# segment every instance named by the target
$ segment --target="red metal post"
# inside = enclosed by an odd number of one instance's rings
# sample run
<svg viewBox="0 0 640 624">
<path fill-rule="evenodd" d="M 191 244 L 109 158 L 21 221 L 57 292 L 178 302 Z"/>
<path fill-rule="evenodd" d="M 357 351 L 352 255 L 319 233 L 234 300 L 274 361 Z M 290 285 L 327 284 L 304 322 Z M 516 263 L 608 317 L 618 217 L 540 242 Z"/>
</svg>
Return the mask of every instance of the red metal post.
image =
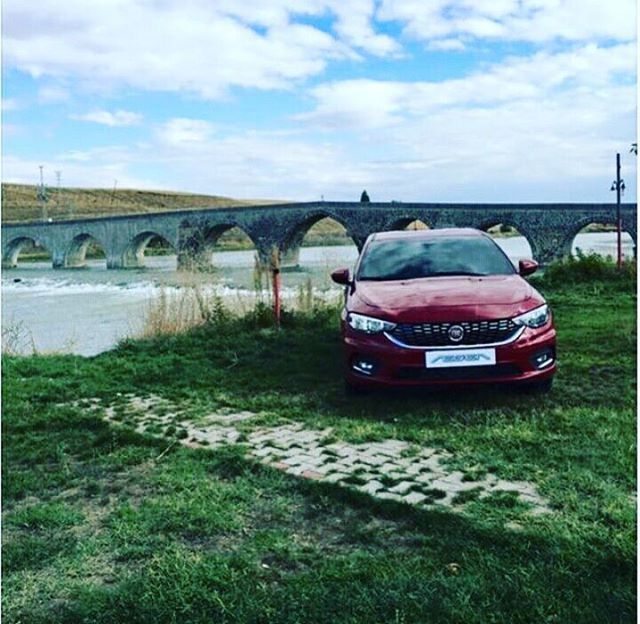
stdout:
<svg viewBox="0 0 640 624">
<path fill-rule="evenodd" d="M 280 268 L 274 267 L 272 271 L 273 283 L 274 309 L 274 315 L 276 326 L 279 327 L 280 325 L 281 308 L 280 291 L 281 287 L 281 283 Z"/>
</svg>

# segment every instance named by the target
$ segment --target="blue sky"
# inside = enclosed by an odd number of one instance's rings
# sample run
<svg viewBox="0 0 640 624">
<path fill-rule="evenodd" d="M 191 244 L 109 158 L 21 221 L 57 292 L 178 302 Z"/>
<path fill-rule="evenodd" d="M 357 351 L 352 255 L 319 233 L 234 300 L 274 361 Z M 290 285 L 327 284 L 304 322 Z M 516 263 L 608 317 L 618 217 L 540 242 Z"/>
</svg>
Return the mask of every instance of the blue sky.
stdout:
<svg viewBox="0 0 640 624">
<path fill-rule="evenodd" d="M 373 200 L 491 202 L 528 201 L 610 201 L 616 151 L 621 152 L 628 202 L 636 198 L 636 157 L 628 152 L 636 136 L 636 21 L 634 0 L 338 0 L 69 0 L 65 2 L 5 0 L 3 7 L 2 160 L 4 181 L 37 183 L 41 164 L 48 184 L 55 185 L 55 171 L 60 170 L 65 186 L 147 188 L 198 192 L 244 198 L 356 200 L 365 187 Z"/>
</svg>

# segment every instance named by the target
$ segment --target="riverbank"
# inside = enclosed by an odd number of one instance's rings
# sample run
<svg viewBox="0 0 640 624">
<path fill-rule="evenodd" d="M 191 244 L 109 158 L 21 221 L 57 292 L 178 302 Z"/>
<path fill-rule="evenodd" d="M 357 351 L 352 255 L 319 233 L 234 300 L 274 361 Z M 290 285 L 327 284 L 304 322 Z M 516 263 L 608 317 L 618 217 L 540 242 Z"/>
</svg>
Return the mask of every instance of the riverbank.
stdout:
<svg viewBox="0 0 640 624">
<path fill-rule="evenodd" d="M 208 324 L 183 335 L 125 342 L 117 349 L 94 358 L 55 356 L 3 359 L 3 614 L 6 622 L 168 622 L 172 621 L 367 622 L 635 622 L 635 280 L 633 272 L 620 279 L 604 264 L 550 270 L 538 284 L 552 306 L 559 331 L 560 370 L 552 393 L 538 397 L 497 388 L 437 393 L 384 393 L 353 400 L 342 395 L 337 309 L 321 309 L 309 314 L 285 315 L 282 331 L 273 330 L 268 309 L 236 319 L 219 312 Z M 243 458 L 241 444 L 258 428 L 288 424 L 329 433 L 331 444 L 354 444 L 393 439 L 408 443 L 412 454 L 429 447 L 449 452 L 448 469 L 460 471 L 471 481 L 489 474 L 503 480 L 532 482 L 552 511 L 535 517 L 510 496 L 471 501 L 458 513 L 379 501 L 351 489 L 306 481 Z M 247 411 L 257 416 L 243 422 L 237 444 L 225 450 L 189 449 L 177 443 L 185 436 L 175 413 L 197 424 L 210 414 L 231 415 Z M 165 419 L 166 425 L 141 435 L 132 430 L 141 420 Z M 121 426 L 103 420 L 109 409 Z M 165 401 L 144 403 L 152 395 Z"/>
</svg>

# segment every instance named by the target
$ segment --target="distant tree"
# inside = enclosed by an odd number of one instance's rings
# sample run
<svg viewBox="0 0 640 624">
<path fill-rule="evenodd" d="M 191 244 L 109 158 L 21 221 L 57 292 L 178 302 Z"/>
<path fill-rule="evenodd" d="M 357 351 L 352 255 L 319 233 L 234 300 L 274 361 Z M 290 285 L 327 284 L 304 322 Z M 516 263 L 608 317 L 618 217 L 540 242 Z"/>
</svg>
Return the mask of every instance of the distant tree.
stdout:
<svg viewBox="0 0 640 624">
<path fill-rule="evenodd" d="M 366 190 L 363 190 L 360 200 L 361 203 L 369 203 L 370 201 L 369 195 L 368 194 Z"/>
<path fill-rule="evenodd" d="M 636 154 L 637 156 L 637 142 L 633 143 L 632 142 L 630 152 Z"/>
</svg>

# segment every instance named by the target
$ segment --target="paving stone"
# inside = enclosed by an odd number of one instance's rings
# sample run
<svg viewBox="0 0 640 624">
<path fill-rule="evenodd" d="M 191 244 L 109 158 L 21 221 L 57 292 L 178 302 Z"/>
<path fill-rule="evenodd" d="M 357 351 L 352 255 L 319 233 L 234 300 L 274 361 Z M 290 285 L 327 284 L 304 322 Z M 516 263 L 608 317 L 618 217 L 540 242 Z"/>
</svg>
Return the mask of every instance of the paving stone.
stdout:
<svg viewBox="0 0 640 624">
<path fill-rule="evenodd" d="M 351 455 L 341 457 L 340 462 L 341 463 L 348 466 L 352 466 L 360 461 L 358 456 L 354 454 L 349 454 Z"/>
<path fill-rule="evenodd" d="M 288 473 L 298 476 L 302 476 L 306 472 L 315 472 L 314 467 L 307 464 L 298 465 L 290 466 L 287 470 Z"/>
<path fill-rule="evenodd" d="M 352 472 L 352 465 L 350 464 L 346 464 L 341 461 L 337 461 L 339 462 L 333 462 L 332 465 L 335 469 L 335 471 L 348 473 Z"/>
<path fill-rule="evenodd" d="M 368 464 L 372 466 L 381 466 L 386 463 L 388 458 L 380 455 L 374 455 L 366 454 L 361 457 L 361 462 Z"/>
<path fill-rule="evenodd" d="M 431 504 L 440 506 L 445 507 L 451 507 L 456 493 L 448 492 L 445 497 L 437 499 L 433 499 Z"/>
<path fill-rule="evenodd" d="M 398 501 L 402 501 L 403 499 L 401 495 L 387 491 L 377 492 L 375 496 L 379 499 L 386 500 Z"/>
<path fill-rule="evenodd" d="M 391 472 L 387 473 L 385 476 L 394 481 L 400 481 L 405 477 L 405 473 L 401 471 L 397 470 L 399 471 Z"/>
<path fill-rule="evenodd" d="M 389 489 L 389 492 L 396 494 L 403 495 L 407 493 L 415 485 L 413 481 L 402 481 L 402 482 Z"/>
<path fill-rule="evenodd" d="M 423 467 L 432 471 L 443 471 L 445 470 L 444 466 L 440 462 L 439 456 L 434 455 L 430 457 L 421 461 L 421 464 Z"/>
<path fill-rule="evenodd" d="M 319 457 L 325 456 L 323 452 L 323 448 L 324 447 L 314 446 L 307 449 L 307 454 L 316 457 L 321 458 Z"/>
<path fill-rule="evenodd" d="M 323 464 L 316 466 L 315 471 L 323 475 L 327 475 L 331 472 L 336 472 L 335 468 L 333 465 L 329 464 Z"/>
<path fill-rule="evenodd" d="M 423 493 L 415 492 L 411 492 L 403 497 L 404 501 L 410 504 L 418 504 L 422 502 L 428 498 Z"/>
<path fill-rule="evenodd" d="M 204 417 L 210 422 L 222 423 L 227 424 L 231 423 L 240 422 L 252 419 L 256 417 L 255 413 L 243 411 L 244 412 L 240 412 L 229 414 L 219 414 L 213 413 Z"/>
<path fill-rule="evenodd" d="M 384 488 L 383 484 L 375 480 L 371 480 L 364 484 L 358 487 L 357 489 L 365 493 L 373 495 Z"/>
<path fill-rule="evenodd" d="M 270 447 L 265 447 L 263 448 L 253 449 L 251 450 L 251 454 L 257 457 L 262 458 L 268 457 L 273 455 L 273 453 L 270 449 Z"/>
<path fill-rule="evenodd" d="M 325 477 L 324 481 L 330 483 L 334 483 L 342 481 L 350 477 L 349 473 L 339 472 L 336 472 L 329 474 Z"/>
<path fill-rule="evenodd" d="M 421 466 L 418 464 L 411 464 L 406 468 L 405 473 L 408 475 L 416 476 L 416 475 L 420 474 L 421 470 Z"/>
<path fill-rule="evenodd" d="M 439 478 L 435 475 L 431 474 L 421 474 L 415 477 L 415 482 L 426 485 L 430 485 Z"/>
<path fill-rule="evenodd" d="M 509 482 L 489 474 L 475 481 L 465 481 L 462 471 L 449 470 L 446 461 L 453 456 L 450 452 L 429 447 L 422 447 L 416 455 L 401 457 L 402 453 L 411 447 L 407 442 L 391 439 L 371 443 L 351 444 L 336 442 L 324 444 L 325 437 L 333 434 L 331 427 L 321 431 L 306 429 L 302 423 L 292 423 L 271 428 L 261 427 L 250 432 L 242 443 L 247 446 L 247 455 L 287 473 L 311 479 L 338 484 L 356 475 L 367 482 L 356 488 L 384 500 L 402 501 L 411 505 L 427 506 L 431 498 L 420 491 L 412 491 L 415 486 L 444 491 L 445 497 L 431 501 L 435 505 L 451 508 L 456 495 L 461 491 L 480 489 L 479 497 L 484 498 L 494 492 L 512 492 L 523 502 L 532 506 L 528 513 L 533 516 L 552 512 L 534 484 L 522 481 Z M 140 398 L 130 395 L 129 408 L 139 413 L 136 430 L 144 432 L 154 425 L 164 428 L 173 423 L 187 431 L 187 437 L 180 442 L 186 446 L 216 448 L 228 444 L 236 444 L 245 436 L 232 424 L 253 418 L 257 415 L 247 411 L 209 414 L 206 418 L 210 425 L 193 424 L 188 420 L 176 422 L 181 415 L 180 410 L 161 416 L 153 414 L 151 408 L 158 405 L 171 405 L 154 396 Z M 104 419 L 117 423 L 113 406 L 104 407 L 98 400 L 97 405 L 104 410 Z M 383 485 L 384 477 L 397 482 L 390 488 Z"/>
<path fill-rule="evenodd" d="M 271 468 L 272 467 L 279 470 L 284 471 L 288 470 L 290 467 L 289 465 L 283 462 L 274 462 L 270 463 Z"/>
<path fill-rule="evenodd" d="M 450 480 L 445 477 L 432 481 L 431 486 L 436 489 L 440 489 L 447 492 L 455 493 L 477 489 L 480 488 L 476 482 L 462 482 L 454 479 Z"/>
<path fill-rule="evenodd" d="M 282 462 L 290 466 L 301 465 L 305 462 L 304 461 L 303 458 L 297 455 L 292 455 L 294 456 L 289 456 L 282 459 Z"/>
<path fill-rule="evenodd" d="M 324 475 L 318 472 L 311 470 L 307 470 L 300 475 L 304 478 L 318 481 L 323 479 Z"/>
<path fill-rule="evenodd" d="M 515 485 L 511 482 L 505 480 L 499 479 L 491 486 L 491 490 L 495 492 L 498 491 L 513 492 L 517 493 L 517 489 Z"/>
</svg>

